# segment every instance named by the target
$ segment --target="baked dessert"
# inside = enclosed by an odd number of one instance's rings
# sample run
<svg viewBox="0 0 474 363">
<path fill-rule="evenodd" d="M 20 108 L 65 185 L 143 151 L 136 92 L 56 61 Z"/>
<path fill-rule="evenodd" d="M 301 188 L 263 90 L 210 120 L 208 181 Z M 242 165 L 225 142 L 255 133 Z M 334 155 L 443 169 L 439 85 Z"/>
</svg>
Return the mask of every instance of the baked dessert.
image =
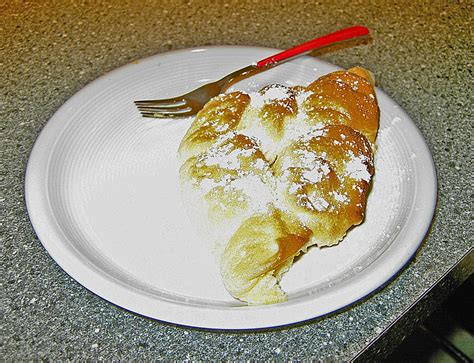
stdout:
<svg viewBox="0 0 474 363">
<path fill-rule="evenodd" d="M 289 269 L 296 255 L 306 252 L 309 246 L 330 246 L 339 243 L 351 227 L 363 221 L 367 195 L 374 170 L 373 163 L 374 147 L 379 121 L 379 112 L 374 90 L 374 81 L 370 72 L 358 67 L 347 70 L 334 72 L 317 79 L 306 87 L 298 86 L 268 85 L 252 95 L 237 91 L 215 97 L 199 112 L 180 144 L 179 155 L 181 161 L 180 176 L 185 194 L 189 201 L 189 206 L 197 211 L 197 215 L 205 215 L 209 231 L 215 232 L 216 247 L 223 283 L 231 295 L 250 304 L 266 304 L 284 301 L 286 297 L 279 284 L 282 274 Z"/>
</svg>

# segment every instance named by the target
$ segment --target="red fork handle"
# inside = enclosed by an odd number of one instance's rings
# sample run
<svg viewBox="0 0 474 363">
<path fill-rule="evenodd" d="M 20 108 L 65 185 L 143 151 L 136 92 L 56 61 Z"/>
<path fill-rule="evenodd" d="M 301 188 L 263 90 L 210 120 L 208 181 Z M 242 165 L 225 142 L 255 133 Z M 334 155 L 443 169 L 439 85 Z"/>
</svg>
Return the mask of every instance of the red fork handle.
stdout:
<svg viewBox="0 0 474 363">
<path fill-rule="evenodd" d="M 369 33 L 368 28 L 361 26 L 355 26 L 343 29 L 314 39 L 284 51 L 261 60 L 256 63 L 257 68 L 261 68 L 267 66 L 272 66 L 282 61 L 310 51 L 318 48 L 333 44 L 353 38 L 368 35 Z"/>
</svg>

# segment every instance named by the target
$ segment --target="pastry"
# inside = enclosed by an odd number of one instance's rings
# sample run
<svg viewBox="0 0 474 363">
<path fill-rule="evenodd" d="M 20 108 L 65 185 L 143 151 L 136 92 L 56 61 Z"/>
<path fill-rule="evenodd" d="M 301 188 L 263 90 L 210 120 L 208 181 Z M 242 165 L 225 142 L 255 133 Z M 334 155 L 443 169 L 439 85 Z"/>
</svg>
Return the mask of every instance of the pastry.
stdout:
<svg viewBox="0 0 474 363">
<path fill-rule="evenodd" d="M 197 215 L 205 215 L 208 230 L 213 231 L 223 283 L 231 295 L 250 304 L 266 304 L 286 301 L 286 295 L 278 285 L 282 276 L 291 266 L 296 255 L 306 252 L 309 246 L 330 246 L 339 243 L 351 227 L 363 221 L 367 195 L 374 170 L 373 163 L 374 147 L 379 121 L 379 113 L 371 73 L 361 68 L 352 68 L 347 71 L 337 71 L 319 78 L 306 87 L 298 86 L 269 85 L 252 94 L 237 91 L 215 97 L 199 112 L 179 146 L 180 174 L 183 191 Z"/>
</svg>

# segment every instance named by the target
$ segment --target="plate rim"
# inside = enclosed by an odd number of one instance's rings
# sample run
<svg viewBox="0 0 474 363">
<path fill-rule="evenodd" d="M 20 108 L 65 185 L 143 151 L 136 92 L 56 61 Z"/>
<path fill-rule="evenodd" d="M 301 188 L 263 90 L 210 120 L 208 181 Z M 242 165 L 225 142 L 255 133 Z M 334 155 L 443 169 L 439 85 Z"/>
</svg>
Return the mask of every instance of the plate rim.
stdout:
<svg viewBox="0 0 474 363">
<path fill-rule="evenodd" d="M 89 90 L 112 75 L 118 74 L 126 68 L 135 66 L 134 62 L 129 62 L 91 81 L 75 93 L 53 113 L 40 132 L 36 139 L 27 162 L 24 182 L 25 204 L 31 224 L 39 240 L 52 259 L 76 282 L 103 299 L 126 310 L 160 321 L 181 326 L 223 330 L 251 330 L 266 329 L 301 323 L 333 313 L 352 305 L 378 291 L 395 278 L 406 266 L 421 246 L 431 226 L 437 203 L 437 184 L 436 169 L 430 149 L 422 133 L 408 114 L 387 94 L 377 87 L 377 92 L 398 107 L 397 111 L 408 121 L 414 134 L 410 136 L 419 140 L 428 162 L 426 168 L 430 174 L 431 185 L 426 185 L 425 193 L 432 198 L 426 201 L 429 205 L 429 211 L 424 214 L 423 225 L 414 239 L 419 240 L 414 247 L 401 257 L 396 269 L 392 269 L 387 275 L 374 281 L 355 299 L 349 298 L 349 302 L 337 305 L 329 311 L 317 314 L 303 313 L 297 318 L 269 319 L 268 316 L 264 319 L 259 318 L 259 314 L 250 314 L 252 321 L 248 321 L 248 313 L 245 321 L 238 320 L 243 310 L 255 312 L 270 311 L 273 317 L 280 310 L 285 309 L 286 304 L 246 307 L 239 308 L 237 314 L 231 313 L 228 308 L 220 309 L 207 309 L 203 306 L 198 307 L 186 305 L 187 312 L 180 311 L 176 314 L 177 302 L 164 302 L 164 311 L 172 318 L 161 317 L 133 306 L 124 306 L 123 300 L 127 301 L 127 294 L 144 299 L 149 306 L 153 306 L 157 298 L 144 295 L 141 291 L 131 291 L 129 287 L 119 293 L 119 298 L 112 288 L 107 294 L 99 288 L 105 282 L 120 290 L 124 289 L 123 281 L 115 281 L 109 276 L 96 276 L 93 272 L 93 266 L 80 264 L 77 257 L 69 265 L 64 262 L 70 255 L 69 251 L 59 251 L 54 244 L 61 238 L 61 231 L 43 222 L 54 221 L 54 215 L 42 216 L 39 203 L 48 205 L 47 197 L 39 193 L 41 178 L 40 166 L 44 164 L 49 165 L 49 158 L 54 150 L 54 143 L 47 143 L 53 135 L 59 141 L 59 135 L 54 133 L 65 129 L 67 123 L 61 125 L 60 119 L 72 104 L 86 95 Z M 278 49 L 255 46 L 233 45 L 210 46 L 187 48 L 152 55 L 139 60 L 139 62 L 145 62 L 161 57 L 172 57 L 197 51 L 206 52 L 217 49 L 222 50 L 248 49 L 263 54 L 280 51 Z M 302 56 L 315 62 L 336 68 L 341 68 L 318 58 Z M 220 317 L 215 319 L 216 310 L 233 316 Z M 202 313 L 214 320 L 202 322 Z M 308 305 L 308 302 L 295 303 L 302 308 Z M 198 319 L 192 316 L 195 312 L 199 315 Z M 47 167 L 41 173 L 46 175 Z"/>
</svg>

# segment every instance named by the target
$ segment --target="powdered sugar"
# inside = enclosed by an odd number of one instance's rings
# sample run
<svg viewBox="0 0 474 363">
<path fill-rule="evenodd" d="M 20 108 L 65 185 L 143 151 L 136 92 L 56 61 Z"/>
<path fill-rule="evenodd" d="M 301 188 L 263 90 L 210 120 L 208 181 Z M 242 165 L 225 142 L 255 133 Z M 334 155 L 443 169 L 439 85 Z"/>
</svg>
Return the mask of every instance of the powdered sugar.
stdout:
<svg viewBox="0 0 474 363">
<path fill-rule="evenodd" d="M 200 183 L 199 185 L 199 189 L 201 190 L 204 195 L 208 193 L 213 189 L 216 187 L 226 185 L 226 181 L 223 179 L 217 182 L 215 181 L 211 178 L 203 178 Z"/>
<path fill-rule="evenodd" d="M 264 152 L 268 152 L 275 143 L 274 143 L 272 139 L 268 134 L 266 130 L 260 125 L 254 125 L 251 127 L 247 127 L 241 130 L 239 130 L 240 134 L 244 135 L 254 140 L 258 145 Z"/>
<path fill-rule="evenodd" d="M 312 95 L 314 93 L 311 91 L 305 91 L 298 93 L 296 96 L 296 100 L 298 107 L 299 110 L 303 110 L 303 104 L 308 98 L 308 97 Z"/>
<path fill-rule="evenodd" d="M 252 155 L 256 152 L 256 148 L 248 148 L 244 149 L 236 146 L 235 141 L 231 138 L 236 138 L 237 134 L 230 132 L 219 137 L 216 142 L 207 153 L 201 155 L 198 162 L 205 166 L 218 166 L 218 167 L 230 170 L 237 170 L 241 169 L 241 159 L 250 157 Z"/>
<path fill-rule="evenodd" d="M 246 201 L 247 207 L 252 213 L 263 212 L 267 210 L 269 206 L 273 201 L 273 196 L 270 187 L 259 176 L 246 173 L 237 179 L 233 179 L 227 175 L 220 179 L 216 180 L 209 178 L 203 178 L 198 187 L 202 194 L 204 196 L 210 193 L 212 199 L 212 194 L 216 189 L 214 188 L 222 188 L 225 193 L 237 193 L 236 201 L 241 202 Z M 226 210 L 228 207 L 224 200 L 219 205 L 222 210 Z"/>
<path fill-rule="evenodd" d="M 268 165 L 263 159 L 257 159 L 253 164 L 254 167 L 260 170 L 264 170 Z"/>
<path fill-rule="evenodd" d="M 250 93 L 251 100 L 250 105 L 254 108 L 260 108 L 264 105 L 276 100 L 283 100 L 287 98 L 291 95 L 291 91 L 286 87 L 275 85 L 273 85 L 267 88 L 266 88 L 264 92 L 258 92 Z"/>
<path fill-rule="evenodd" d="M 258 177 L 254 175 L 246 175 L 246 176 L 232 181 L 230 185 L 233 188 L 239 191 L 248 197 L 249 204 L 251 209 L 255 212 L 262 212 L 268 209 L 268 206 L 273 202 L 273 196 L 269 187 L 266 183 L 265 183 Z"/>
<path fill-rule="evenodd" d="M 241 168 L 239 156 L 241 154 L 241 150 L 235 149 L 231 153 L 227 154 L 219 154 L 217 153 L 213 155 L 208 155 L 204 160 L 204 164 L 207 166 L 217 165 L 219 167 L 231 170 L 236 170 Z"/>
<path fill-rule="evenodd" d="M 354 179 L 359 180 L 364 180 L 369 182 L 372 175 L 368 172 L 366 163 L 368 162 L 368 158 L 364 155 L 356 156 L 351 152 L 348 154 L 351 156 L 350 160 L 346 163 L 345 167 L 345 171 L 346 175 Z"/>
<path fill-rule="evenodd" d="M 302 175 L 304 179 L 312 183 L 316 183 L 320 182 L 323 178 L 324 176 L 328 175 L 330 171 L 329 167 L 325 164 L 320 163 L 316 165 L 311 169 L 304 171 Z"/>
<path fill-rule="evenodd" d="M 329 205 L 329 204 L 325 199 L 321 197 L 316 195 L 315 193 L 312 193 L 308 195 L 308 198 L 311 204 L 312 209 L 321 212 L 325 210 L 326 210 Z"/>
<path fill-rule="evenodd" d="M 338 193 L 338 192 L 333 191 L 331 193 L 335 200 L 342 203 L 346 203 L 349 202 L 349 197 L 348 199 L 347 195 Z"/>
</svg>

